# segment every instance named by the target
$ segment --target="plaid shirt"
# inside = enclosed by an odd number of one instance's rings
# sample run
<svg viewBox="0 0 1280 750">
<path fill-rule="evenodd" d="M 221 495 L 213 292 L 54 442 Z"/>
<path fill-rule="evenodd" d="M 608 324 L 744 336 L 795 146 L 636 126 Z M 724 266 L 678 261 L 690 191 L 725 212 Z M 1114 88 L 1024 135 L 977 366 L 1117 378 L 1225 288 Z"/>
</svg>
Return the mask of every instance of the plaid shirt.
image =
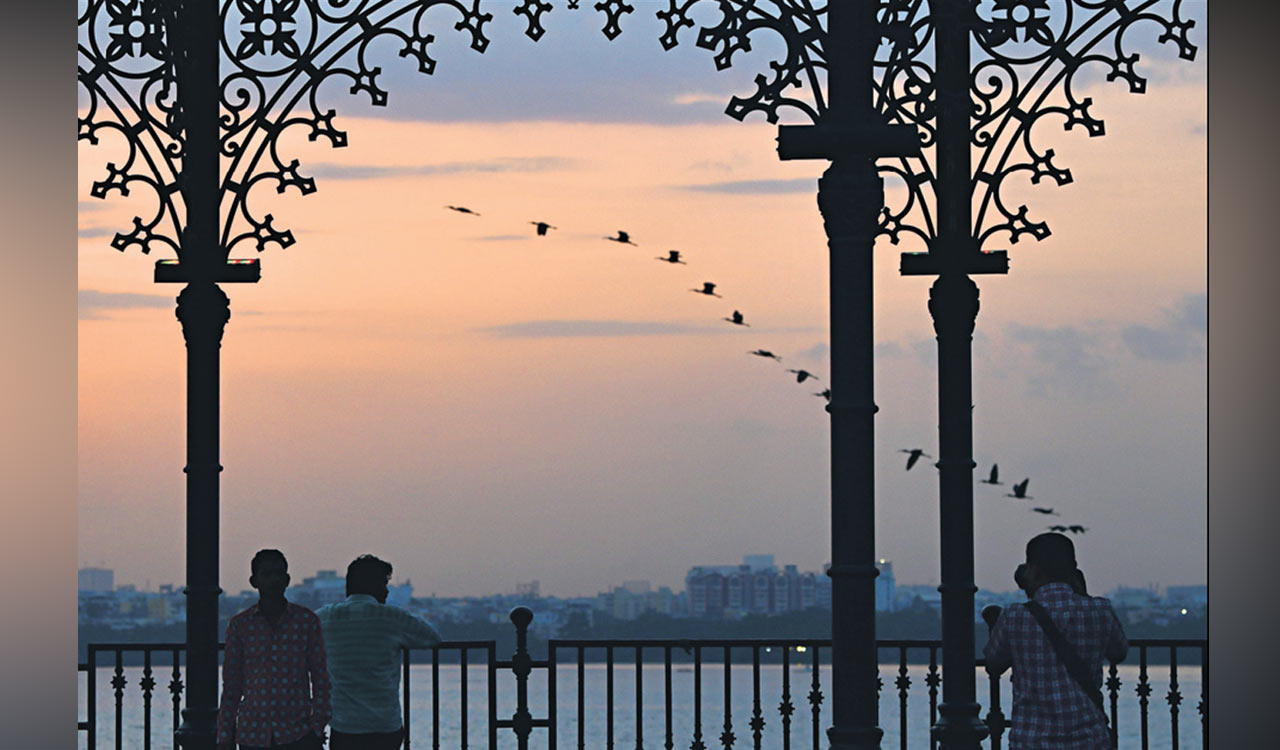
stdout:
<svg viewBox="0 0 1280 750">
<path fill-rule="evenodd" d="M 993 630 L 984 651 L 989 671 L 997 674 L 1012 666 L 1013 705 L 1011 730 L 1009 736 L 1011 750 L 1106 750 L 1112 746 L 1105 713 L 1095 705 L 1068 673 L 1039 624 L 1025 606 L 1013 605 L 1004 609 Z M 1103 658 L 1122 658 L 1128 646 L 1122 627 L 1107 599 L 1077 595 L 1066 583 L 1049 583 L 1037 589 L 1033 598 L 1049 612 L 1053 622 L 1089 669 L 1095 685 L 1101 689 Z"/>
<path fill-rule="evenodd" d="M 326 665 L 326 654 L 319 618 L 307 608 L 288 602 L 278 621 L 272 626 L 257 604 L 232 617 L 227 627 L 223 674 L 223 690 L 217 725 L 217 742 L 262 747 L 293 742 L 313 732 L 320 737 L 330 717 L 330 685 Z"/>
</svg>

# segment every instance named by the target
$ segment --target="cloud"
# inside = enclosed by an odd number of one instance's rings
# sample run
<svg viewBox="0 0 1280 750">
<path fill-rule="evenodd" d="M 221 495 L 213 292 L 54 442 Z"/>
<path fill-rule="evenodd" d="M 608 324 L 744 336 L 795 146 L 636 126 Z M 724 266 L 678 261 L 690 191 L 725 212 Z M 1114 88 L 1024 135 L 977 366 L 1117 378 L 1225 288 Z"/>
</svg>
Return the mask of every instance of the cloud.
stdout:
<svg viewBox="0 0 1280 750">
<path fill-rule="evenodd" d="M 1011 324 L 1007 330 L 1010 339 L 1028 349 L 1033 362 L 1039 365 L 1039 370 L 1028 372 L 1028 381 L 1033 394 L 1045 396 L 1053 389 L 1096 395 L 1107 390 L 1109 383 L 1106 377 L 1107 361 L 1101 352 L 1103 341 L 1101 334 L 1066 326 L 1050 328 Z"/>
<path fill-rule="evenodd" d="M 1173 312 L 1174 323 L 1185 330 L 1205 335 L 1208 333 L 1208 310 L 1206 293 L 1191 293 L 1184 296 L 1178 303 Z"/>
<path fill-rule="evenodd" d="M 711 104 L 722 105 L 726 102 L 723 94 L 696 92 L 690 92 L 676 95 L 671 98 L 672 103 L 680 105 L 703 104 Z"/>
<path fill-rule="evenodd" d="M 771 194 L 794 193 L 811 193 L 816 190 L 816 181 L 811 178 L 802 178 L 798 179 L 786 179 L 728 181 L 694 185 L 684 185 L 682 189 L 692 191 L 737 194 Z"/>
<path fill-rule="evenodd" d="M 1191 293 L 1183 296 L 1172 308 L 1164 310 L 1164 319 L 1160 325 L 1133 324 L 1123 327 L 1120 334 L 1123 342 L 1132 354 L 1141 359 L 1168 362 L 1180 362 L 1200 357 L 1204 352 L 1203 338 L 1207 333 L 1207 293 Z"/>
<path fill-rule="evenodd" d="M 543 172 L 570 168 L 575 162 L 569 158 L 545 156 L 541 157 L 501 157 L 484 161 L 455 162 L 421 165 L 350 165 L 322 162 L 310 166 L 310 174 L 316 178 L 339 180 L 363 180 L 418 176 L 428 176 L 467 173 Z"/>
<path fill-rule="evenodd" d="M 886 341 L 875 344 L 874 349 L 874 356 L 878 359 L 880 358 L 899 357 L 903 355 L 905 351 L 901 344 L 895 341 Z"/>
<path fill-rule="evenodd" d="M 176 295 L 157 295 L 133 293 L 114 293 L 82 288 L 78 293 L 78 308 L 79 318 L 83 320 L 98 320 L 107 317 L 101 313 L 111 310 L 171 308 L 176 306 Z"/>
<path fill-rule="evenodd" d="M 814 360 L 822 360 L 829 356 L 830 352 L 829 344 L 825 342 L 820 342 L 807 349 L 797 352 L 797 356 Z"/>
<path fill-rule="evenodd" d="M 78 237 L 83 238 L 93 238 L 109 236 L 113 237 L 119 230 L 105 227 L 85 227 L 79 229 L 77 233 Z"/>
<path fill-rule="evenodd" d="M 521 241 L 530 239 L 528 235 L 490 235 L 488 236 L 483 236 L 472 238 L 476 241 L 491 242 Z"/>
<path fill-rule="evenodd" d="M 1131 325 L 1121 329 L 1121 337 L 1130 352 L 1141 359 L 1172 362 L 1186 360 L 1197 347 L 1188 338 L 1168 329 L 1158 329 L 1143 325 Z"/>
<path fill-rule="evenodd" d="M 642 336 L 687 335 L 694 334 L 723 333 L 727 329 L 652 321 L 590 320 L 545 320 L 513 323 L 475 329 L 502 338 L 563 338 L 586 337 L 610 338 Z"/>
</svg>

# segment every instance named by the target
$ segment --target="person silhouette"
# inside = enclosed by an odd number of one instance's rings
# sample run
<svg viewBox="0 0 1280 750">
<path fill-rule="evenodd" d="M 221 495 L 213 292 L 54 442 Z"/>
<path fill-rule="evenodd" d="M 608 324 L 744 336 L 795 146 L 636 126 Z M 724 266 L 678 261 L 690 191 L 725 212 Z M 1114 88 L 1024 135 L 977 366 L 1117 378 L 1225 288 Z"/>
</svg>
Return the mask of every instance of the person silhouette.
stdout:
<svg viewBox="0 0 1280 750">
<path fill-rule="evenodd" d="M 223 671 L 223 688 L 218 715 L 216 739 L 218 750 L 231 750 L 238 743 L 240 750 L 267 748 L 278 750 L 321 750 L 325 727 L 330 717 L 330 687 L 324 641 L 319 619 L 310 609 L 287 601 L 284 594 L 289 581 L 287 558 L 277 549 L 262 549 L 252 557 L 249 584 L 259 592 L 259 602 L 232 617 L 227 625 Z"/>
<path fill-rule="evenodd" d="M 399 750 L 405 735 L 398 691 L 403 648 L 426 648 L 441 642 L 438 632 L 426 621 L 405 610 L 386 604 L 393 567 L 388 563 L 367 553 L 353 560 L 348 567 L 346 577 L 346 600 L 319 608 L 317 613 L 326 637 L 329 673 L 333 686 L 333 711 L 330 741 L 330 750 Z"/>
<path fill-rule="evenodd" d="M 1026 561 L 1015 570 L 1015 580 L 1029 598 L 1024 605 L 1011 605 L 998 614 L 984 650 L 988 673 L 998 675 L 1012 667 L 1013 706 L 1009 742 L 1010 750 L 1033 750 L 1049 746 L 1063 750 L 1110 750 L 1112 745 L 1101 693 L 1103 660 L 1121 661 L 1129 648 L 1122 626 L 1107 598 L 1088 596 L 1083 574 L 1077 566 L 1073 542 L 1063 534 L 1051 532 L 1035 536 L 1026 544 Z"/>
</svg>

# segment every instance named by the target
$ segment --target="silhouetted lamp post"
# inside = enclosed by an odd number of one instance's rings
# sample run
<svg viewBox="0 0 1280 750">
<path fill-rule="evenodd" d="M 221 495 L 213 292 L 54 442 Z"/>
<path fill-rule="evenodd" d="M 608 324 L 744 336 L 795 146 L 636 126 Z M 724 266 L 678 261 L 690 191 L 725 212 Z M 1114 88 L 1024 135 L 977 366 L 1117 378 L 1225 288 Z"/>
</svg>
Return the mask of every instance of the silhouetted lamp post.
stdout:
<svg viewBox="0 0 1280 750">
<path fill-rule="evenodd" d="M 973 595 L 971 343 L 979 295 L 970 274 L 1006 272 L 1006 254 L 982 249 L 993 234 L 1048 236 L 1048 228 L 1005 206 L 999 191 L 1009 174 L 1071 180 L 1031 138 L 1030 126 L 1048 114 L 1100 136 L 1102 128 L 1070 85 L 1082 63 L 1102 63 L 1137 92 L 1145 87 L 1124 47 L 1125 32 L 1139 23 L 1156 23 L 1187 59 L 1194 55 L 1177 0 L 990 0 L 934 0 L 724 0 L 672 0 L 646 5 L 665 26 L 660 45 L 672 49 L 698 3 L 719 13 L 718 23 L 699 28 L 695 45 L 713 51 L 717 69 L 730 68 L 734 53 L 751 49 L 752 35 L 774 34 L 785 48 L 747 97 L 732 97 L 725 113 L 740 120 L 755 112 L 777 124 L 781 108 L 798 112 L 812 124 L 779 126 L 779 158 L 831 160 L 817 191 L 830 252 L 833 672 L 831 747 L 837 750 L 879 748 L 875 608 L 872 250 L 877 236 L 915 236 L 928 252 L 903 254 L 901 273 L 937 275 L 928 303 L 939 342 L 939 458 L 942 528 L 943 698 L 936 733 L 944 750 L 971 750 L 984 734 L 975 693 Z M 487 49 L 485 0 L 372 0 L 355 4 L 309 0 L 81 0 L 78 76 L 84 109 L 77 137 L 95 144 L 108 132 L 127 148 L 90 190 L 96 198 L 143 188 L 155 194 L 157 209 L 111 240 L 114 248 L 169 249 L 178 257 L 156 262 L 155 281 L 183 283 L 176 310 L 187 346 L 187 690 L 178 743 L 185 748 L 212 749 L 217 705 L 217 622 L 219 517 L 219 346 L 231 309 L 219 283 L 258 281 L 257 261 L 228 259 L 239 245 L 289 247 L 295 238 L 249 201 L 250 189 L 261 184 L 308 194 L 316 189 L 278 140 L 288 128 L 341 148 L 348 141 L 316 94 L 328 80 L 380 107 L 388 103 L 371 50 L 389 41 L 425 75 L 434 72 L 431 28 L 453 13 L 453 31 L 469 35 L 474 52 Z M 511 0 L 504 6 L 524 21 L 528 38 L 538 41 L 552 2 Z M 621 0 L 603 0 L 590 6 L 605 17 L 601 31 L 612 40 L 635 7 Z M 885 177 L 905 185 L 907 201 L 886 206 Z"/>
</svg>

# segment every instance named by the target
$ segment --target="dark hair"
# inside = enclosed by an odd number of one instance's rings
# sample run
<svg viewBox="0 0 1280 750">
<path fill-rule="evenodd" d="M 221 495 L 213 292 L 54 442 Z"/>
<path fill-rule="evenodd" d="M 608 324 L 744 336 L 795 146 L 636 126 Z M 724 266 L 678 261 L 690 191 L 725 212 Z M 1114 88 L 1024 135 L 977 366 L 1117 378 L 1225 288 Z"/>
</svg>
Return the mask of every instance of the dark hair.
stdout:
<svg viewBox="0 0 1280 750">
<path fill-rule="evenodd" d="M 358 557 L 349 564 L 346 575 L 346 595 L 359 594 L 374 594 L 390 581 L 393 569 L 392 565 L 370 554 L 365 554 Z"/>
<path fill-rule="evenodd" d="M 277 549 L 261 549 L 253 557 L 251 561 L 251 575 L 256 575 L 263 561 L 272 558 L 277 559 L 284 565 L 287 571 L 288 564 L 287 560 L 282 552 Z"/>
<path fill-rule="evenodd" d="M 1070 538 L 1060 533 L 1048 532 L 1033 537 L 1026 545 L 1026 560 L 1028 564 L 1036 566 L 1047 581 L 1071 583 L 1076 575 L 1076 562 L 1074 546 Z"/>
</svg>

